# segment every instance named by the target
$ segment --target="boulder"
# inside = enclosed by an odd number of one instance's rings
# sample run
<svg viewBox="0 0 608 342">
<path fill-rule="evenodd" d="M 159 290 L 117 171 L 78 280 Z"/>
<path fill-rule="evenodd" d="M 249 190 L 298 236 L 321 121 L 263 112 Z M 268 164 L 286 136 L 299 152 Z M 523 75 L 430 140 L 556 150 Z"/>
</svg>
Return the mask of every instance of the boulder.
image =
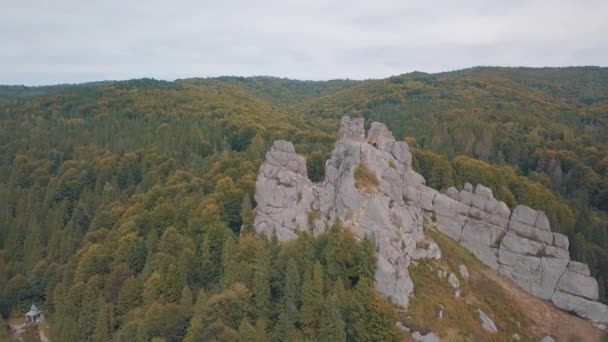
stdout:
<svg viewBox="0 0 608 342">
<path fill-rule="evenodd" d="M 589 276 L 579 273 L 571 271 L 568 269 L 561 277 L 559 281 L 556 286 L 557 290 L 574 295 L 584 297 L 591 300 L 598 300 L 598 286 L 597 281 L 593 278 Z"/>
<path fill-rule="evenodd" d="M 479 314 L 479 318 L 482 324 L 482 327 L 487 331 L 493 334 L 497 334 L 498 330 L 495 324 L 490 318 L 490 317 L 481 310 L 479 308 L 478 312 Z"/>
<path fill-rule="evenodd" d="M 464 264 L 460 264 L 462 265 L 459 265 L 459 271 L 461 275 L 463 280 L 469 280 L 470 275 L 469 274 L 468 268 Z"/>
<path fill-rule="evenodd" d="M 536 222 L 537 214 L 536 210 L 524 205 L 518 205 L 513 211 L 511 218 L 511 220 L 526 224 L 530 226 L 534 226 Z"/>
<path fill-rule="evenodd" d="M 551 299 L 551 300 L 558 308 L 575 313 L 579 316 L 593 321 L 599 323 L 608 323 L 608 307 L 604 304 L 566 293 L 557 289 Z"/>
<path fill-rule="evenodd" d="M 575 261 L 571 261 L 568 265 L 568 271 L 580 274 L 586 276 L 590 276 L 590 272 L 589 268 L 587 264 Z"/>
</svg>

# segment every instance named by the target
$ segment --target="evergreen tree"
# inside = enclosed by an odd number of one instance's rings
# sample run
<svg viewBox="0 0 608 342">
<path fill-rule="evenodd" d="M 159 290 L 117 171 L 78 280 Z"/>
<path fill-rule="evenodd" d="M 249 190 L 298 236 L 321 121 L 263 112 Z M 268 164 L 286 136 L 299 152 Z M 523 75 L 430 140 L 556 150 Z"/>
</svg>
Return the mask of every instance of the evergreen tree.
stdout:
<svg viewBox="0 0 608 342">
<path fill-rule="evenodd" d="M 338 298 L 334 293 L 326 299 L 320 321 L 319 340 L 322 341 L 332 342 L 337 341 L 346 341 L 345 322 L 344 322 L 338 301 Z"/>
<path fill-rule="evenodd" d="M 290 258 L 287 263 L 285 281 L 283 288 L 283 300 L 274 334 L 275 339 L 279 341 L 292 341 L 295 331 L 295 326 L 299 313 L 297 308 L 299 288 L 299 274 L 296 263 L 293 258 Z"/>
<path fill-rule="evenodd" d="M 161 289 L 162 293 L 162 297 L 167 301 L 173 303 L 179 302 L 181 293 L 184 287 L 186 282 L 185 275 L 183 275 L 175 264 L 170 264 L 167 271 L 166 275 L 162 278 Z"/>
<path fill-rule="evenodd" d="M 301 292 L 302 304 L 300 315 L 300 322 L 305 332 L 311 335 L 315 335 L 319 327 L 319 321 L 323 306 L 323 273 L 321 264 L 317 261 L 314 265 L 312 270 L 308 270 L 305 275 L 304 281 Z"/>
<path fill-rule="evenodd" d="M 242 235 L 251 234 L 255 234 L 254 220 L 254 216 L 251 203 L 250 197 L 248 193 L 245 193 L 242 203 L 241 208 L 241 212 L 240 212 L 242 220 L 242 225 L 240 233 Z"/>
<path fill-rule="evenodd" d="M 230 237 L 225 241 L 222 255 L 223 265 L 223 270 L 222 285 L 225 289 L 229 287 L 239 279 L 238 273 L 239 271 L 239 264 L 237 258 L 237 248 L 235 238 Z"/>
<path fill-rule="evenodd" d="M 144 303 L 149 304 L 157 300 L 161 297 L 162 292 L 163 280 L 160 274 L 154 271 L 146 281 L 144 285 L 143 292 L 143 297 Z"/>
<path fill-rule="evenodd" d="M 100 309 L 98 314 L 93 337 L 93 342 L 103 342 L 111 340 L 113 323 L 112 320 L 112 308 L 111 304 L 107 304 L 100 300 Z"/>
<path fill-rule="evenodd" d="M 271 263 L 269 250 L 263 247 L 258 249 L 255 260 L 255 269 L 253 287 L 254 312 L 257 319 L 268 319 L 270 312 L 271 297 L 270 288 L 270 271 Z"/>
<path fill-rule="evenodd" d="M 241 342 L 258 342 L 257 333 L 255 329 L 250 323 L 247 319 L 243 319 L 240 324 L 238 329 L 239 337 L 238 341 Z"/>
<path fill-rule="evenodd" d="M 194 310 L 194 314 L 191 320 L 185 337 L 184 342 L 193 342 L 202 341 L 201 337 L 203 334 L 204 329 L 203 320 L 203 316 L 206 309 L 206 303 L 207 299 L 204 290 L 200 289 L 197 299 Z"/>
</svg>

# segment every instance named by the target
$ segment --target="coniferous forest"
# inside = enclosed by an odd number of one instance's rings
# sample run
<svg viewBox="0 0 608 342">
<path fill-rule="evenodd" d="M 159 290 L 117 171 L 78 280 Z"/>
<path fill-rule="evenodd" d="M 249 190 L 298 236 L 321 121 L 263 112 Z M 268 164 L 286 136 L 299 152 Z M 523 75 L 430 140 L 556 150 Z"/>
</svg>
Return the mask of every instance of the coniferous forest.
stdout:
<svg viewBox="0 0 608 342">
<path fill-rule="evenodd" d="M 42 309 L 50 325 L 50 337 L 57 341 L 214 341 L 287 341 L 303 339 L 327 341 L 388 341 L 402 338 L 396 326 L 397 310 L 374 291 L 375 246 L 368 240 L 357 241 L 338 221 L 318 238 L 304 233 L 296 240 L 279 244 L 275 238 L 256 236 L 253 224 L 256 172 L 274 139 L 292 140 L 298 153 L 306 155 L 309 175 L 314 182 L 323 180 L 325 162 L 334 144 L 340 116 L 349 115 L 386 123 L 398 139 L 407 141 L 414 154 L 414 165 L 432 187 L 442 189 L 467 182 L 485 184 L 512 209 L 520 203 L 545 211 L 554 231 L 568 235 L 572 258 L 588 263 L 599 284 L 601 301 L 608 300 L 608 69 L 593 67 L 567 68 L 477 68 L 438 74 L 411 73 L 380 80 L 300 81 L 268 77 L 187 79 L 170 82 L 149 79 L 40 87 L 0 86 L 0 312 L 4 319 L 24 313 L 33 302 Z"/>
</svg>

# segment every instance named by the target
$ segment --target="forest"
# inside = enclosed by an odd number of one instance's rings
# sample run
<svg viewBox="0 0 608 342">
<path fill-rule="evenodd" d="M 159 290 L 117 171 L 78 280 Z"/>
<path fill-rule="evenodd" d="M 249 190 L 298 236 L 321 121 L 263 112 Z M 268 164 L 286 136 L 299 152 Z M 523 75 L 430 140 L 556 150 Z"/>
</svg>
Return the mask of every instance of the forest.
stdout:
<svg viewBox="0 0 608 342">
<path fill-rule="evenodd" d="M 323 181 L 325 162 L 334 144 L 340 116 L 349 115 L 386 123 L 398 139 L 407 141 L 414 153 L 414 167 L 437 189 L 481 183 L 493 189 L 496 197 L 512 208 L 521 203 L 546 211 L 554 230 L 568 235 L 572 258 L 588 263 L 600 286 L 601 301 L 608 300 L 608 69 L 592 67 L 562 68 L 479 68 L 436 74 L 410 73 L 379 80 L 301 81 L 268 77 L 230 77 L 185 79 L 168 82 L 151 79 L 40 87 L 0 86 L 0 285 L 0 313 L 4 319 L 23 314 L 33 302 L 43 310 L 50 323 L 50 338 L 60 341 L 182 341 L 401 340 L 400 332 L 395 326 L 397 311 L 374 291 L 375 247 L 366 239 L 358 242 L 338 221 L 320 237 L 303 234 L 294 241 L 279 244 L 274 237 L 257 236 L 252 225 L 256 174 L 271 143 L 278 138 L 294 142 L 297 152 L 307 156 L 310 179 Z"/>
</svg>

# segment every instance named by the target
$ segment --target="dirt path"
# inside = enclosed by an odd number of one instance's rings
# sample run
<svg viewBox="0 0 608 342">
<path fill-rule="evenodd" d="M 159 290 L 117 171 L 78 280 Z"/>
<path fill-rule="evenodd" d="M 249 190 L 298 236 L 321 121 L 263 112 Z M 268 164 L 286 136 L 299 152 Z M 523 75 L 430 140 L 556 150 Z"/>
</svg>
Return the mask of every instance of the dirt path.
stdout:
<svg viewBox="0 0 608 342">
<path fill-rule="evenodd" d="M 25 329 L 26 325 L 23 321 L 24 320 L 12 320 L 9 324 L 10 327 L 13 335 L 13 338 L 17 341 L 22 341 L 22 334 L 25 333 Z M 41 326 L 43 322 L 39 323 L 39 331 L 41 342 L 47 342 L 51 341 L 48 338 L 45 334 Z"/>
<path fill-rule="evenodd" d="M 532 331 L 538 336 L 543 336 L 550 335 L 558 341 L 600 341 L 602 336 L 602 331 L 594 326 L 589 322 L 560 310 L 547 301 L 535 297 L 524 291 L 510 279 L 492 270 L 484 269 L 483 271 L 485 275 L 502 285 L 504 289 L 512 295 L 519 299 L 519 303 L 524 311 L 532 322 Z"/>
</svg>

